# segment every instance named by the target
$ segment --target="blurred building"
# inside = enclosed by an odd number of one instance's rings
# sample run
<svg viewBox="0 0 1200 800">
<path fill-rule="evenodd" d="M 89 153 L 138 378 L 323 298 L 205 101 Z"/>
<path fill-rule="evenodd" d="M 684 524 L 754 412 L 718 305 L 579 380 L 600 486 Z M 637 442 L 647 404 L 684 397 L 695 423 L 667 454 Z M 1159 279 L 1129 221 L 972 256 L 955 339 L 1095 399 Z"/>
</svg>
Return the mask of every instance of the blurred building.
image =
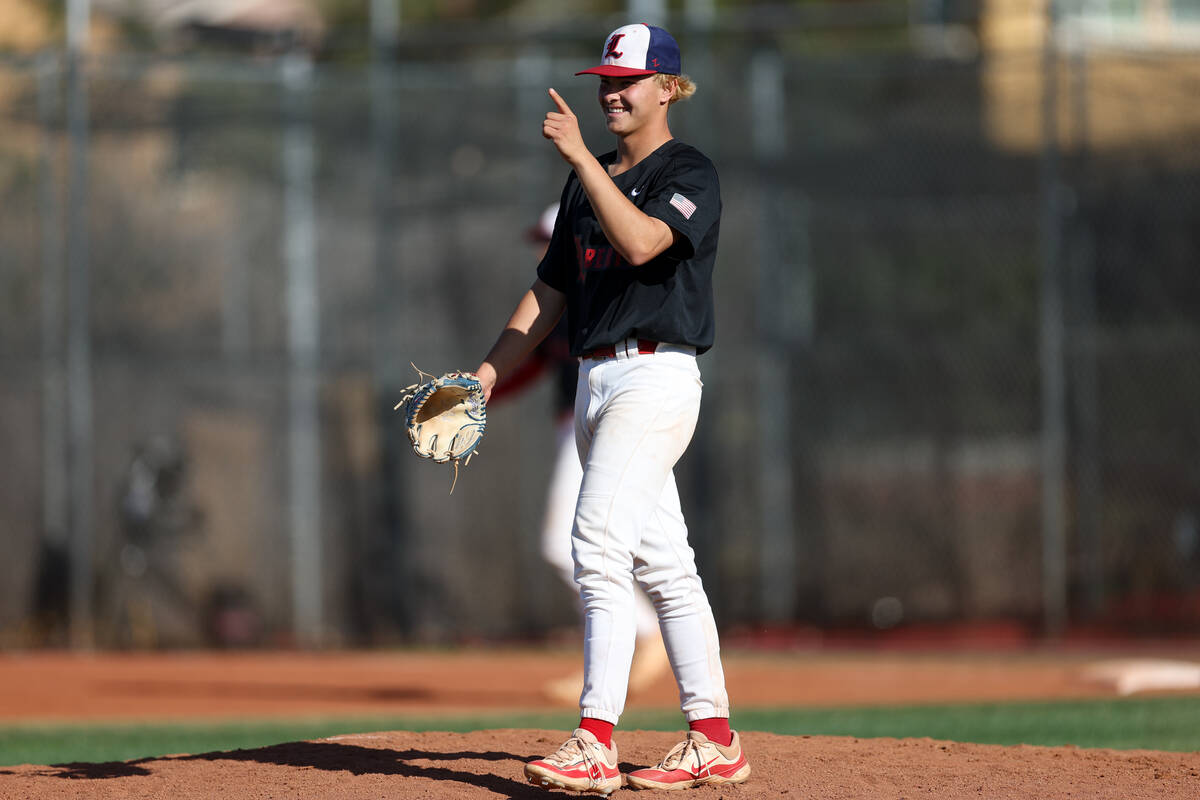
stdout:
<svg viewBox="0 0 1200 800">
<path fill-rule="evenodd" d="M 29 52 L 43 46 L 51 40 L 53 28 L 44 5 L 33 0 L 9 0 L 0 6 L 0 52 Z"/>
<path fill-rule="evenodd" d="M 94 0 L 96 9 L 114 16 L 140 21 L 151 29 L 164 45 L 175 47 L 199 44 L 231 48 L 253 52 L 277 52 L 295 48 L 316 49 L 326 31 L 324 22 L 313 0 Z"/>
<path fill-rule="evenodd" d="M 1066 147 L 1107 153 L 1146 144 L 1148 138 L 1163 145 L 1163 156 L 1188 160 L 1200 158 L 1200 149 L 1176 146 L 1182 137 L 1193 136 L 1200 113 L 1200 105 L 1184 101 L 1200 76 L 1196 55 L 1200 50 L 1200 5 L 1194 0 L 1101 0 L 1097 2 L 1061 3 L 1057 7 L 1054 43 L 1057 53 L 1057 126 Z M 978 34 L 985 54 L 982 85 L 988 131 L 999 146 L 1035 153 L 1043 147 L 1044 126 L 1042 112 L 1044 62 L 1039 58 L 1046 45 L 1047 9 L 1044 0 L 982 0 Z M 1153 99 L 1142 113 L 1129 113 L 1129 99 L 1140 94 Z M 1023 60 L 1025 69 L 1013 69 L 1016 60 Z M 1164 94 L 1181 102 L 1160 100 Z"/>
</svg>

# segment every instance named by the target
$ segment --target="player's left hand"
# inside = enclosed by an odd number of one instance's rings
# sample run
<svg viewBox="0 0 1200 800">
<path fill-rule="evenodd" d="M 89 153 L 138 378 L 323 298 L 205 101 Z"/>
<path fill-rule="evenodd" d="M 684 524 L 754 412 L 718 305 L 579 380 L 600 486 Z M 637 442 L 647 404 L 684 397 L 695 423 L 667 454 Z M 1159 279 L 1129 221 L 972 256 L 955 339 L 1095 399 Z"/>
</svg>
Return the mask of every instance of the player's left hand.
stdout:
<svg viewBox="0 0 1200 800">
<path fill-rule="evenodd" d="M 566 102 L 552 87 L 548 92 L 558 111 L 549 111 L 543 123 L 543 136 L 553 142 L 560 154 L 568 163 L 575 165 L 584 157 L 590 154 L 580 132 L 577 118 Z"/>
<path fill-rule="evenodd" d="M 476 370 L 475 374 L 480 384 L 482 390 L 485 403 L 490 400 L 493 391 L 498 379 L 496 371 L 493 365 L 485 360 Z"/>
</svg>

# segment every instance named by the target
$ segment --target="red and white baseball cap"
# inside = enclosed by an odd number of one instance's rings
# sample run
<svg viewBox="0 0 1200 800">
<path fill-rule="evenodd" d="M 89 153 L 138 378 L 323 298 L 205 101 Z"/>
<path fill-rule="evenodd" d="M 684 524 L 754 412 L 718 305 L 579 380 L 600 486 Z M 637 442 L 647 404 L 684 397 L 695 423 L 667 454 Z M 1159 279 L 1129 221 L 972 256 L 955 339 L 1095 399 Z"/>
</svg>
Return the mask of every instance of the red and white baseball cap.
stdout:
<svg viewBox="0 0 1200 800">
<path fill-rule="evenodd" d="M 666 30 L 652 25 L 638 23 L 623 26 L 612 32 L 607 39 L 603 51 L 600 65 L 575 74 L 594 74 L 609 77 L 631 77 L 662 73 L 673 75 L 681 75 L 681 57 L 678 44 Z"/>
</svg>

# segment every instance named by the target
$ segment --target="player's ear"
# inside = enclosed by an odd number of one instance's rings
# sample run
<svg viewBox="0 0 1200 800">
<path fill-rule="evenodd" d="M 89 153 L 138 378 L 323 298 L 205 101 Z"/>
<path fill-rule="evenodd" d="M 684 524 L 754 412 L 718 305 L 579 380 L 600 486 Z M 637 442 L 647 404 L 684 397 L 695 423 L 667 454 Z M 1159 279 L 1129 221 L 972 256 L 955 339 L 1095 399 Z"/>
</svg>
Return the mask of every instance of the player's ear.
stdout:
<svg viewBox="0 0 1200 800">
<path fill-rule="evenodd" d="M 669 105 L 674 98 L 678 87 L 678 77 L 674 76 L 663 76 L 658 81 L 658 85 L 660 89 L 660 105 Z"/>
</svg>

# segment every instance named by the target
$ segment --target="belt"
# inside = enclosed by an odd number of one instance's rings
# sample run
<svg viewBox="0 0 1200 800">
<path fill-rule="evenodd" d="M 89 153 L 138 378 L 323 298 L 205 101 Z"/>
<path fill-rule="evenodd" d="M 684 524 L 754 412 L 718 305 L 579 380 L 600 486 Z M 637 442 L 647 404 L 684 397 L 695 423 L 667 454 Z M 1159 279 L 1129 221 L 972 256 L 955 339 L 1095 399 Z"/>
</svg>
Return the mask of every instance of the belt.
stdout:
<svg viewBox="0 0 1200 800">
<path fill-rule="evenodd" d="M 618 345 L 610 345 L 598 347 L 588 352 L 584 353 L 582 357 L 586 359 L 602 359 L 615 357 L 619 346 L 622 353 L 629 353 L 633 340 L 629 338 Z M 660 342 L 652 340 L 638 338 L 636 342 L 638 354 L 651 354 L 657 351 Z"/>
</svg>

